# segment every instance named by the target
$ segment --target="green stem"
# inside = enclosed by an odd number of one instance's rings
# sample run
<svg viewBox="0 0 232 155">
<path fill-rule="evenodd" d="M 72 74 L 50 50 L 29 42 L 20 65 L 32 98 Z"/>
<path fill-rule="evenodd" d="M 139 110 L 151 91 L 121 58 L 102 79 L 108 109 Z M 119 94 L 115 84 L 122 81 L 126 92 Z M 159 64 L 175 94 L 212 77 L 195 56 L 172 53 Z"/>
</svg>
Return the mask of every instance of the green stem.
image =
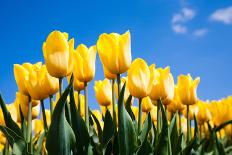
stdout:
<svg viewBox="0 0 232 155">
<path fill-rule="evenodd" d="M 115 96 L 115 92 L 113 91 L 115 91 L 114 87 L 115 81 L 115 79 L 112 79 L 112 103 L 113 107 L 112 105 L 113 111 L 113 115 L 114 129 L 114 133 L 116 133 L 117 129 L 116 114 L 116 109 Z"/>
<path fill-rule="evenodd" d="M 117 78 L 118 90 L 118 98 L 120 95 L 121 87 L 121 83 L 120 74 L 117 74 Z"/>
<path fill-rule="evenodd" d="M 190 123 L 189 110 L 189 105 L 187 105 L 187 142 L 188 144 L 191 138 L 190 131 L 191 133 L 190 128 Z"/>
<path fill-rule="evenodd" d="M 138 124 L 138 136 L 140 132 L 142 127 L 142 119 L 141 121 L 142 117 L 142 98 L 140 98 L 139 101 L 139 111 Z"/>
<path fill-rule="evenodd" d="M 89 119 L 88 104 L 88 95 L 87 82 L 85 82 L 84 92 L 85 102 L 85 121 L 88 132 L 89 130 Z"/>
<path fill-rule="evenodd" d="M 62 92 L 62 79 L 64 78 L 59 78 L 59 92 L 61 98 Z"/>
<path fill-rule="evenodd" d="M 160 100 L 158 100 L 157 107 L 157 134 L 159 134 L 161 129 L 161 125 L 160 120 L 161 122 L 160 117 Z"/>
<path fill-rule="evenodd" d="M 50 106 L 50 113 L 52 119 L 53 109 L 53 96 L 51 95 L 49 96 Z"/>
<path fill-rule="evenodd" d="M 45 132 L 49 131 L 48 130 L 48 127 L 46 117 L 45 111 L 44 102 L 45 101 L 41 100 L 41 104 L 42 112 L 43 120 Z"/>
<path fill-rule="evenodd" d="M 178 118 L 179 122 L 179 133 L 180 135 L 182 131 L 181 124 L 181 114 L 179 110 L 178 112 L 178 116 L 179 120 Z"/>
<path fill-rule="evenodd" d="M 31 97 L 29 96 L 28 111 L 27 126 L 27 148 L 28 152 L 32 154 L 33 153 L 32 140 L 32 106 Z"/>
<path fill-rule="evenodd" d="M 78 90 L 78 110 L 81 115 L 81 109 L 80 96 L 80 90 Z"/>
</svg>

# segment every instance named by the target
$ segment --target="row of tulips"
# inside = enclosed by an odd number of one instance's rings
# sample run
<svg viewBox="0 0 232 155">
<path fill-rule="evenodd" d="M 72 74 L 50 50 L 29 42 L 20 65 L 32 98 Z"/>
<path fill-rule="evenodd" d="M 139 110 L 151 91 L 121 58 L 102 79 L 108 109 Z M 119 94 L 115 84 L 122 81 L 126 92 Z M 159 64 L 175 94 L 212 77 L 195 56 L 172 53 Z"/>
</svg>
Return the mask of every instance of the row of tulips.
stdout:
<svg viewBox="0 0 232 155">
<path fill-rule="evenodd" d="M 232 127 L 231 123 L 232 117 L 232 96 L 218 101 L 203 101 L 198 99 L 196 91 L 201 78 L 192 79 L 191 74 L 178 76 L 176 85 L 169 67 L 157 68 L 155 64 L 148 65 L 145 60 L 138 58 L 132 61 L 131 52 L 131 40 L 129 31 L 121 35 L 116 33 L 106 34 L 101 34 L 95 46 L 88 47 L 82 44 L 74 48 L 74 38 L 70 39 L 67 32 L 53 31 L 48 36 L 42 47 L 45 65 L 40 62 L 34 64 L 28 63 L 14 65 L 14 74 L 18 89 L 14 103 L 5 105 L 1 96 L 0 101 L 2 109 L 0 116 L 0 148 L 4 154 L 49 154 L 54 155 L 75 154 L 196 154 L 212 153 L 217 154 L 227 154 L 232 150 Z M 88 100 L 88 85 L 95 77 L 95 64 L 97 51 L 101 61 L 104 72 L 104 80 L 95 81 L 94 86 L 95 95 L 101 110 L 90 110 Z M 49 98 L 50 108 L 45 110 L 44 100 Z M 63 92 L 63 82 L 66 78 L 69 84 Z M 134 106 L 134 101 L 138 99 L 138 106 Z M 40 106 L 42 113 L 39 118 Z M 127 76 L 121 77 L 125 72 Z"/>
</svg>

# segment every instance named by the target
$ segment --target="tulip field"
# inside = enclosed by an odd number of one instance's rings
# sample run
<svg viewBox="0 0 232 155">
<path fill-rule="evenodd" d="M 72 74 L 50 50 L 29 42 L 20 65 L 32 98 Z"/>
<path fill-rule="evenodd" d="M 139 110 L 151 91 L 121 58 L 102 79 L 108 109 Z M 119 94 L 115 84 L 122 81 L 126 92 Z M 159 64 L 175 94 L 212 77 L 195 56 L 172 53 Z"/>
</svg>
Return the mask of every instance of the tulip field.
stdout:
<svg viewBox="0 0 232 155">
<path fill-rule="evenodd" d="M 132 59 L 131 44 L 131 36 L 129 30 L 123 34 L 113 33 L 104 33 L 100 35 L 95 45 L 88 47 L 83 44 L 74 47 L 74 38 L 69 38 L 68 33 L 55 30 L 50 33 L 41 45 L 44 59 L 34 64 L 27 62 L 20 64 L 14 64 L 14 76 L 18 88 L 14 103 L 6 104 L 0 94 L 0 154 L 7 155 L 104 155 L 146 155 L 150 154 L 159 155 L 221 155 L 232 154 L 232 96 L 226 96 L 218 100 L 202 100 L 197 95 L 197 89 L 200 82 L 200 77 L 192 78 L 190 74 L 178 76 L 175 83 L 170 67 L 159 68 L 154 64 L 149 64 L 141 58 Z M 97 54 L 100 59 L 104 73 L 104 80 L 93 81 L 95 74 L 95 63 Z M 96 98 L 99 108 L 91 109 L 89 105 L 94 104 L 89 102 L 89 98 Z M 45 99 L 49 100 L 49 109 L 45 109 Z M 90 89 L 94 90 L 95 96 L 87 95 Z M 94 83 L 93 89 L 89 85 L 90 81 Z M 68 84 L 64 85 L 65 80 Z"/>
</svg>

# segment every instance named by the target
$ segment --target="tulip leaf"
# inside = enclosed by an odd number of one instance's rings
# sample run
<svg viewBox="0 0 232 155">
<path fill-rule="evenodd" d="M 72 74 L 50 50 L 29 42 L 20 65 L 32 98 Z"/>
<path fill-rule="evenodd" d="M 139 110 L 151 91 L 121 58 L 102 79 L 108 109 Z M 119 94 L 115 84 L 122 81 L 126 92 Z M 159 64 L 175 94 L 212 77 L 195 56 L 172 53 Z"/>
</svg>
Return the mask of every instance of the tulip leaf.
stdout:
<svg viewBox="0 0 232 155">
<path fill-rule="evenodd" d="M 37 148 L 36 153 L 40 154 L 42 150 L 42 147 L 44 139 L 46 135 L 45 131 L 44 130 L 41 134 L 40 132 L 39 138 L 37 142 Z"/>
<path fill-rule="evenodd" d="M 122 154 L 129 155 L 134 153 L 136 149 L 137 145 L 136 131 L 135 130 L 132 120 L 130 116 L 126 110 L 123 103 L 125 88 L 125 83 L 120 93 L 118 101 L 118 123 L 119 129 L 118 127 L 119 145 L 119 150 L 120 154 Z"/>
<path fill-rule="evenodd" d="M 86 126 L 85 123 L 76 107 L 75 102 L 74 96 L 73 85 L 70 91 L 70 108 L 71 118 L 72 126 L 76 139 L 77 139 L 76 144 L 76 148 L 79 154 L 84 154 L 82 153 L 87 152 L 88 147 L 90 140 L 89 134 Z M 72 84 L 71 81 L 70 84 Z"/>
<path fill-rule="evenodd" d="M 168 125 L 168 121 L 163 107 L 161 103 L 162 102 L 158 102 L 158 104 L 160 104 L 162 115 L 162 129 L 160 134 L 159 135 L 157 144 L 155 150 L 155 154 L 164 155 L 168 155 L 169 153 L 169 139 L 168 135 L 169 137 Z"/>
<path fill-rule="evenodd" d="M 106 146 L 109 141 L 110 141 L 113 136 L 114 132 L 114 128 L 113 128 L 114 126 L 112 117 L 108 109 L 107 108 L 105 115 L 104 125 L 103 132 L 103 145 Z"/>
<path fill-rule="evenodd" d="M 139 141 L 140 139 L 141 144 L 143 144 L 147 138 L 149 131 L 151 130 L 152 124 L 150 112 L 147 114 L 147 116 L 144 122 L 142 130 L 139 136 Z"/>
<path fill-rule="evenodd" d="M 113 143 L 113 153 L 114 155 L 118 155 L 119 153 L 119 139 L 118 132 L 116 132 L 114 136 Z"/>
<path fill-rule="evenodd" d="M 24 153 L 26 150 L 26 144 L 24 140 L 21 139 L 19 140 L 13 144 L 13 151 L 12 149 L 13 153 L 13 154 L 18 155 L 22 155 L 26 154 Z"/>
<path fill-rule="evenodd" d="M 11 116 L 9 111 L 8 111 L 4 102 L 1 95 L 0 96 L 0 103 L 4 117 L 5 123 L 8 128 L 12 130 L 18 135 L 22 137 L 23 137 L 23 133 L 22 133 L 20 128 L 19 127 L 16 122 L 14 122 Z"/>
<path fill-rule="evenodd" d="M 178 114 L 175 114 L 172 119 L 170 125 L 170 135 L 172 150 L 172 154 L 177 154 L 177 152 L 178 152 L 176 148 L 178 143 L 178 132 L 177 123 L 177 119 L 176 115 Z"/>
<path fill-rule="evenodd" d="M 102 132 L 104 131 L 102 131 L 100 123 L 97 118 L 92 112 L 91 110 L 90 113 L 90 114 L 93 118 L 97 126 L 98 133 L 98 137 L 101 144 L 103 143 L 103 139 L 102 141 L 103 137 L 103 133 Z"/>
<path fill-rule="evenodd" d="M 228 120 L 230 121 L 227 121 L 223 123 L 215 128 L 214 129 L 215 132 L 219 131 L 225 127 L 226 126 L 230 124 L 232 124 L 232 120 Z"/>
<path fill-rule="evenodd" d="M 71 153 L 71 149 L 74 148 L 76 139 L 73 131 L 71 127 L 67 121 L 65 117 L 64 109 L 66 102 L 67 97 L 72 87 L 72 83 L 71 82 L 61 96 L 57 103 L 52 116 L 52 119 L 49 130 L 48 131 L 46 141 L 46 148 L 48 152 L 49 155 L 54 155 L 52 154 L 61 155 L 70 155 Z M 73 78 L 73 76 L 71 79 L 72 82 Z"/>
<path fill-rule="evenodd" d="M 146 138 L 145 140 L 139 148 L 137 152 L 136 151 L 136 155 L 145 155 L 152 154 L 152 150 L 153 152 L 152 147 L 152 146 L 148 141 Z"/>
<path fill-rule="evenodd" d="M 126 101 L 125 106 L 126 109 L 128 113 L 133 121 L 135 120 L 135 117 L 133 112 L 131 108 L 131 103 L 132 97 L 130 94 Z"/>
</svg>

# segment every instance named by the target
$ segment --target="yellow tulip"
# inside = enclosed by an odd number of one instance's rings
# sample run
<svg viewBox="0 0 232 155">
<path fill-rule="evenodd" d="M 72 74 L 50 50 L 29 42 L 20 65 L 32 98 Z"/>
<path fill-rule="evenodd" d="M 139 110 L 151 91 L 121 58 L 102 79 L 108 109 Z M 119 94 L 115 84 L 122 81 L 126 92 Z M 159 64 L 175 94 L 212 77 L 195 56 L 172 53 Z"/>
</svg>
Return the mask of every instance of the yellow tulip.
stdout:
<svg viewBox="0 0 232 155">
<path fill-rule="evenodd" d="M 34 122 L 34 131 L 35 135 L 41 133 L 39 132 L 43 131 L 43 124 L 42 120 L 38 119 L 35 119 Z"/>
<path fill-rule="evenodd" d="M 190 106 L 189 107 L 189 116 L 190 120 L 193 120 L 194 119 L 194 115 L 197 116 L 199 109 L 200 108 L 196 105 L 192 105 Z M 183 111 L 184 116 L 187 118 L 187 109 L 186 107 Z"/>
<path fill-rule="evenodd" d="M 59 31 L 52 31 L 48 36 L 46 40 L 47 41 L 43 43 L 43 52 L 46 66 L 48 71 L 50 75 L 57 78 L 61 78 L 64 77 L 69 74 L 70 70 L 72 70 L 72 66 L 70 66 L 72 63 L 72 59 L 71 55 L 73 55 L 69 53 L 73 52 L 69 50 L 68 35 L 67 33 L 63 33 Z M 70 45 L 72 43 L 71 41 Z"/>
<path fill-rule="evenodd" d="M 198 100 L 197 95 L 197 88 L 200 81 L 200 79 L 198 76 L 194 81 L 192 78 L 190 75 L 190 74 L 186 75 L 180 75 L 178 78 L 178 84 L 177 84 L 178 86 L 180 99 L 182 103 L 182 104 L 187 105 L 191 105 L 195 104 Z"/>
<path fill-rule="evenodd" d="M 84 88 L 84 82 L 80 82 L 75 76 L 74 78 L 73 84 L 74 86 L 74 90 L 79 91 L 83 90 Z M 68 84 L 70 81 L 71 75 L 69 76 L 67 76 Z"/>
<path fill-rule="evenodd" d="M 6 138 L 3 132 L 1 130 L 0 132 L 0 144 L 2 144 L 4 146 L 6 142 Z"/>
<path fill-rule="evenodd" d="M 128 87 L 131 95 L 137 98 L 142 98 L 147 96 L 148 95 L 148 91 L 150 76 L 150 72 L 149 67 L 148 67 L 146 62 L 143 59 L 137 58 L 132 63 L 128 71 Z"/>
<path fill-rule="evenodd" d="M 74 66 L 74 75 L 79 81 L 84 82 L 88 82 L 92 80 L 94 78 L 95 74 L 95 69 L 96 51 L 96 46 L 92 46 L 89 48 L 88 48 L 83 44 L 81 44 L 77 47 L 76 52 L 74 52 L 75 65 Z"/>
<path fill-rule="evenodd" d="M 109 72 L 105 66 L 103 64 L 103 69 L 105 78 L 110 79 L 116 79 L 117 78 L 117 74 L 113 74 Z"/>
<path fill-rule="evenodd" d="M 132 111 L 136 119 L 137 120 L 138 120 L 139 108 L 135 106 L 131 106 Z"/>
<path fill-rule="evenodd" d="M 110 105 L 106 107 L 107 106 L 101 106 L 100 104 L 100 108 L 103 116 L 105 117 L 106 110 L 108 109 L 108 110 L 111 114 L 113 117 L 112 113 L 113 115 L 112 104 L 110 104 Z"/>
<path fill-rule="evenodd" d="M 131 42 L 130 33 L 128 30 L 127 32 L 121 35 L 116 33 L 112 33 L 108 34 L 104 33 L 100 35 L 98 40 L 97 43 L 97 47 L 100 59 L 103 65 L 104 66 L 105 66 L 110 73 L 115 74 L 120 74 L 124 73 L 129 69 L 131 62 L 132 58 L 131 57 Z"/>
<path fill-rule="evenodd" d="M 197 116 L 196 115 L 198 122 L 199 126 L 200 125 L 204 123 L 205 122 L 207 122 L 211 120 L 212 118 L 211 114 L 208 107 L 208 103 L 202 102 L 204 101 L 200 101 L 197 103 L 198 107 L 198 111 L 199 109 Z"/>
<path fill-rule="evenodd" d="M 47 98 L 49 95 L 53 95 L 54 94 L 58 91 L 59 87 L 59 83 L 57 78 L 50 76 L 47 71 L 46 66 L 41 64 L 42 63 L 37 63 L 31 67 L 31 69 L 29 72 L 29 77 L 26 81 L 26 86 L 29 93 L 32 98 L 36 100 L 39 100 Z"/>
<path fill-rule="evenodd" d="M 128 86 L 128 84 L 126 84 L 124 96 L 124 102 L 125 104 L 130 94 Z M 121 90 L 123 86 L 125 83 L 128 83 L 128 78 L 126 77 L 122 77 L 121 80 Z M 114 87 L 116 95 L 117 100 L 118 98 L 118 85 L 115 83 Z M 131 106 L 133 103 L 134 97 L 132 97 Z"/>
<path fill-rule="evenodd" d="M 111 91 L 112 89 L 110 81 L 107 79 L 102 80 L 104 81 L 95 81 L 95 83 L 94 87 L 95 93 L 98 103 L 102 106 L 109 106 L 111 104 L 112 100 L 112 95 Z"/>
<path fill-rule="evenodd" d="M 13 103 L 11 104 L 7 104 L 6 106 L 7 110 L 10 112 L 11 116 L 11 117 L 16 123 L 17 119 L 17 110 Z M 0 110 L 0 125 L 4 125 L 5 127 L 5 123 L 4 116 L 1 108 Z"/>
<path fill-rule="evenodd" d="M 14 75 L 16 82 L 18 86 L 18 91 L 26 95 L 28 95 L 28 91 L 26 87 L 25 82 L 28 78 L 29 74 L 28 69 L 23 66 L 24 65 L 14 64 Z"/>
<path fill-rule="evenodd" d="M 157 107 L 155 106 L 154 105 L 150 111 L 151 117 L 153 122 L 157 121 Z"/>
<path fill-rule="evenodd" d="M 185 107 L 181 102 L 179 96 L 178 88 L 179 87 L 175 86 L 174 97 L 170 104 L 167 106 L 168 110 L 174 113 L 178 111 L 179 112 L 183 111 Z"/>
<path fill-rule="evenodd" d="M 35 105 L 37 106 L 32 107 L 32 113 L 31 111 L 32 119 L 33 119 L 37 118 L 39 114 L 40 110 L 40 104 Z M 28 105 L 20 104 L 21 105 L 22 113 L 25 119 L 29 118 L 28 117 Z M 32 100 L 32 105 L 33 103 L 34 102 L 38 102 L 38 100 Z"/>
<path fill-rule="evenodd" d="M 142 111 L 147 113 L 153 109 L 153 105 L 151 99 L 150 100 L 149 96 L 148 96 L 142 99 Z"/>
<path fill-rule="evenodd" d="M 167 67 L 163 69 L 161 68 L 155 69 L 155 64 L 154 64 L 149 67 L 151 75 L 149 87 L 149 95 L 151 99 L 156 101 L 160 99 L 162 100 L 164 105 L 168 105 L 172 100 L 174 96 L 174 80 L 172 75 L 170 72 L 170 67 Z"/>
<path fill-rule="evenodd" d="M 99 110 L 94 110 L 91 112 L 95 115 L 99 122 L 103 121 L 102 120 L 102 115 Z"/>
</svg>

